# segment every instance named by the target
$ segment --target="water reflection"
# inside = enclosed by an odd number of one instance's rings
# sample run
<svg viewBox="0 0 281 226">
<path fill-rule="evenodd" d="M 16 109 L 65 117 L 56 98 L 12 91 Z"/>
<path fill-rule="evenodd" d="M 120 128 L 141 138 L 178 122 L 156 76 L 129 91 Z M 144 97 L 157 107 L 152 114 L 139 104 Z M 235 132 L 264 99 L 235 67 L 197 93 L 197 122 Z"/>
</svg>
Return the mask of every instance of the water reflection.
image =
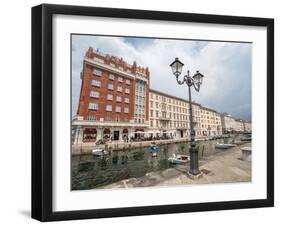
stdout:
<svg viewBox="0 0 281 226">
<path fill-rule="evenodd" d="M 98 157 L 91 155 L 72 156 L 72 189 L 77 190 L 90 189 L 105 185 L 125 179 L 133 177 L 140 177 L 151 171 L 163 170 L 173 166 L 167 160 L 173 153 L 178 154 L 188 154 L 188 143 L 179 143 L 175 144 L 168 144 L 159 146 L 158 157 L 152 157 L 149 147 L 138 148 L 125 151 L 114 151 L 109 155 L 105 157 Z M 219 151 L 215 149 L 216 143 L 229 143 L 230 138 L 226 138 L 224 139 L 200 142 L 196 142 L 199 149 L 199 158 L 206 157 L 214 154 Z"/>
</svg>

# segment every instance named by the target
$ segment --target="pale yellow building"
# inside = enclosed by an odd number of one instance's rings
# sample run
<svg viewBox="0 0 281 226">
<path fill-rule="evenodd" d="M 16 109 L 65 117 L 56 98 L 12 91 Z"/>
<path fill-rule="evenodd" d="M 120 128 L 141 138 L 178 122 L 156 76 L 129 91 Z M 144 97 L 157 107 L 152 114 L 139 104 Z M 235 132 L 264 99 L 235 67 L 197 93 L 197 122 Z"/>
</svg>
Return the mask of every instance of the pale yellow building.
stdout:
<svg viewBox="0 0 281 226">
<path fill-rule="evenodd" d="M 239 132 L 244 132 L 245 128 L 244 130 L 244 120 L 240 119 L 236 119 L 235 122 L 235 126 L 234 131 Z"/>
<path fill-rule="evenodd" d="M 221 116 L 221 120 L 223 133 L 236 132 L 251 132 L 251 121 L 244 120 L 240 119 L 238 119 L 226 113 L 222 113 Z"/>
<path fill-rule="evenodd" d="M 189 104 L 188 100 L 173 96 L 165 93 L 150 89 L 149 100 L 149 126 L 148 130 L 153 134 L 167 135 L 167 136 L 175 138 L 189 138 L 190 132 Z M 193 125 L 196 139 L 205 137 L 222 135 L 223 133 L 232 132 L 251 132 L 251 121 L 244 120 L 235 118 L 227 113 L 220 113 L 212 109 L 203 106 L 194 102 L 192 103 L 193 115 Z"/>
<path fill-rule="evenodd" d="M 188 121 L 188 103 L 186 100 L 167 94 L 154 90 L 150 90 L 149 101 L 149 119 L 150 123 L 149 129 L 156 134 L 159 132 L 160 134 L 164 134 L 170 137 L 178 138 L 182 138 L 187 137 Z"/>
<path fill-rule="evenodd" d="M 178 138 L 189 138 L 190 132 L 189 104 L 187 100 L 167 94 L 154 90 L 150 90 L 149 101 L 149 119 L 150 123 L 149 128 L 152 133 L 166 134 L 171 137 Z M 193 129 L 194 129 L 196 138 L 207 136 L 213 136 L 222 134 L 221 122 L 220 114 L 214 110 L 204 107 L 199 104 L 192 102 L 193 120 Z"/>
<path fill-rule="evenodd" d="M 200 125 L 199 123 L 200 130 L 199 135 L 204 136 L 214 136 L 221 135 L 222 133 L 222 126 L 220 113 L 219 113 L 212 109 L 201 106 L 200 111 Z"/>
<path fill-rule="evenodd" d="M 252 128 L 251 121 L 249 121 L 245 120 L 244 123 L 244 131 L 247 132 L 251 132 L 252 130 Z"/>
</svg>

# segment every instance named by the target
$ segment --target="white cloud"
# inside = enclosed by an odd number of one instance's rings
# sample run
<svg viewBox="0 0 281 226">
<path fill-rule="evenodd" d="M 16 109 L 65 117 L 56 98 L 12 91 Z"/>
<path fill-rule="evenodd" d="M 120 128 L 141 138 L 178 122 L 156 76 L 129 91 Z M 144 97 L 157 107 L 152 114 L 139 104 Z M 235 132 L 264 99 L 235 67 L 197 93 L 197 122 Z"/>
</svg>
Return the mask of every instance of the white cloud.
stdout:
<svg viewBox="0 0 281 226">
<path fill-rule="evenodd" d="M 204 105 L 215 109 L 221 112 L 227 112 L 238 117 L 251 118 L 251 44 L 243 43 L 217 42 L 178 40 L 133 38 L 133 39 L 118 37 L 88 36 L 73 36 L 73 62 L 73 111 L 76 112 L 80 89 L 80 81 L 79 74 L 82 69 L 82 65 L 83 57 L 89 46 L 98 49 L 102 52 L 121 57 L 131 65 L 135 60 L 140 66 L 149 67 L 151 74 L 151 88 L 158 90 L 187 99 L 188 97 L 187 86 L 183 85 L 181 87 L 177 84 L 169 66 L 176 56 L 185 64 L 183 73 L 188 69 L 192 75 L 197 70 L 205 75 L 202 87 L 199 93 L 193 90 L 192 95 L 194 100 Z"/>
</svg>

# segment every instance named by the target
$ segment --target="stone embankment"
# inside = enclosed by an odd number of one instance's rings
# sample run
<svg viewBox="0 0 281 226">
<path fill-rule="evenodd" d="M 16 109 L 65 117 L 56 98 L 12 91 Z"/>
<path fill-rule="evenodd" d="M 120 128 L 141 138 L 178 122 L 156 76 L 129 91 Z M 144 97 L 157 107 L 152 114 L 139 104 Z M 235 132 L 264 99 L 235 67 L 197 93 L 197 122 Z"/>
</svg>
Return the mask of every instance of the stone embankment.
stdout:
<svg viewBox="0 0 281 226">
<path fill-rule="evenodd" d="M 108 185 L 99 188 L 104 188 L 108 189 L 115 188 L 128 188 L 137 187 L 160 186 L 165 186 L 195 184 L 206 184 L 223 183 L 246 182 L 251 182 L 251 161 L 243 161 L 242 156 L 241 147 L 247 147 L 251 146 L 251 142 L 246 144 L 237 146 L 227 150 L 222 151 L 218 153 L 207 158 L 202 159 L 199 163 L 200 169 L 203 175 L 200 179 L 194 180 L 188 177 L 187 172 L 189 164 L 179 165 L 175 165 L 174 167 L 161 171 L 147 173 L 145 176 L 138 178 L 131 178 L 127 179 Z"/>
</svg>

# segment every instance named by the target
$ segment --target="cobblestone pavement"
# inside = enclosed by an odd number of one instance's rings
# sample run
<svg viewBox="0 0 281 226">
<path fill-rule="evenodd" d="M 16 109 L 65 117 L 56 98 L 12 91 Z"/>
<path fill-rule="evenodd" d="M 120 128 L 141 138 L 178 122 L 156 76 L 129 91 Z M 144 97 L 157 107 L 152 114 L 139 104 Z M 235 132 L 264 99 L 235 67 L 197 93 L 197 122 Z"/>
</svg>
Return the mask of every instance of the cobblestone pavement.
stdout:
<svg viewBox="0 0 281 226">
<path fill-rule="evenodd" d="M 203 159 L 199 161 L 200 171 L 204 174 L 201 178 L 193 180 L 188 177 L 187 173 L 189 164 L 180 165 L 176 165 L 172 168 L 167 169 L 163 171 L 152 172 L 148 173 L 144 176 L 139 178 L 131 178 L 127 179 L 108 185 L 99 188 L 104 188 L 108 189 L 113 188 L 128 188 L 137 187 L 160 186 L 174 185 L 195 184 L 221 183 L 242 182 L 251 182 L 251 162 L 241 160 L 242 154 L 240 148 L 252 145 L 249 143 L 242 145 L 226 150 L 222 151 L 208 158 Z"/>
</svg>

